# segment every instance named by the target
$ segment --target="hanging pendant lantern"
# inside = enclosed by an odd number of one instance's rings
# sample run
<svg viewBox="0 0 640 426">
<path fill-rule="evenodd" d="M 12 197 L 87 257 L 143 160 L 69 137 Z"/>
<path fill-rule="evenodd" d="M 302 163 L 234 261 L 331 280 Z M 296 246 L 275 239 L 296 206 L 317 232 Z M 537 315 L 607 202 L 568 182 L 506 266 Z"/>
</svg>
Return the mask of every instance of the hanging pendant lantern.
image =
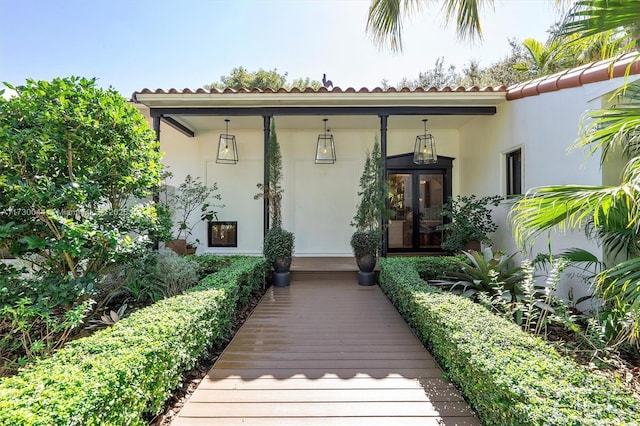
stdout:
<svg viewBox="0 0 640 426">
<path fill-rule="evenodd" d="M 238 155 L 236 141 L 235 136 L 228 134 L 229 119 L 225 119 L 226 124 L 226 128 L 225 133 L 220 135 L 219 140 L 217 156 L 216 163 L 227 164 L 237 164 L 238 160 Z"/>
<path fill-rule="evenodd" d="M 327 133 L 327 123 L 328 119 L 324 118 L 323 120 L 324 124 L 324 133 L 319 135 L 317 141 L 316 153 L 315 158 L 315 164 L 334 164 L 336 161 L 336 155 L 334 142 L 333 135 Z"/>
<path fill-rule="evenodd" d="M 424 127 L 424 134 L 416 137 L 414 152 L 414 164 L 432 164 L 437 163 L 437 157 L 435 141 L 433 135 L 427 133 L 426 125 L 427 119 L 423 119 Z"/>
</svg>

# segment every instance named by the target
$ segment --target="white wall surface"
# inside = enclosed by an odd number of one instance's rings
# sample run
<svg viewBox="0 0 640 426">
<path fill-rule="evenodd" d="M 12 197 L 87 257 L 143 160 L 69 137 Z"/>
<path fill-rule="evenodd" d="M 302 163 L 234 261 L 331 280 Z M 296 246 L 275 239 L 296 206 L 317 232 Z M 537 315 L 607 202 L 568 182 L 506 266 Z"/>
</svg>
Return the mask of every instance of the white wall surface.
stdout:
<svg viewBox="0 0 640 426">
<path fill-rule="evenodd" d="M 585 149 L 569 149 L 577 137 L 582 116 L 587 109 L 600 109 L 613 86 L 612 82 L 603 82 L 515 100 L 498 106 L 498 113 L 492 117 L 478 117 L 460 129 L 460 166 L 461 170 L 460 193 L 481 195 L 505 194 L 505 154 L 518 148 L 522 148 L 523 174 L 523 191 L 540 186 L 567 184 L 603 185 L 603 174 L 599 166 L 599 154 L 589 158 Z M 601 250 L 594 241 L 587 239 L 582 230 L 562 232 L 557 230 L 551 233 L 551 251 L 558 252 L 575 246 L 601 255 Z M 501 228 L 492 237 L 495 248 L 511 253 L 517 251 L 507 217 L 509 207 L 506 202 L 495 210 L 494 217 Z M 565 298 L 571 290 L 576 298 L 589 292 L 582 280 L 566 276 L 559 289 L 559 294 Z M 530 257 L 549 250 L 547 234 L 542 234 L 526 254 Z M 607 181 L 619 173 L 619 161 L 607 165 L 604 176 Z"/>
<path fill-rule="evenodd" d="M 337 160 L 335 164 L 314 164 L 314 158 L 317 138 L 322 129 L 280 129 L 276 118 L 276 130 L 283 158 L 283 226 L 296 234 L 295 256 L 352 256 L 349 240 L 354 229 L 350 226 L 358 201 L 359 179 L 363 168 L 366 151 L 372 148 L 378 129 L 355 129 L 331 131 L 335 141 Z M 240 161 L 235 165 L 215 164 L 218 136 L 224 129 L 196 132 L 196 137 L 188 138 L 165 124 L 161 126 L 161 150 L 166 153 L 163 162 L 174 175 L 170 183 L 176 187 L 187 174 L 200 177 L 209 184 L 217 182 L 224 206 L 219 212 L 219 220 L 238 222 L 238 248 L 207 248 L 207 232 L 205 224 L 194 214 L 195 225 L 192 239 L 200 239 L 199 252 L 260 254 L 262 246 L 262 201 L 252 199 L 258 191 L 255 185 L 263 180 L 263 138 L 261 118 L 257 117 L 255 130 L 233 131 L 231 122 L 229 133 L 236 136 Z M 412 152 L 416 135 L 423 133 L 418 124 L 417 129 L 390 129 L 388 133 L 388 155 Z M 454 157 L 459 155 L 458 130 L 430 130 L 436 139 L 439 155 Z M 453 179 L 455 191 L 460 176 L 454 162 Z"/>
</svg>

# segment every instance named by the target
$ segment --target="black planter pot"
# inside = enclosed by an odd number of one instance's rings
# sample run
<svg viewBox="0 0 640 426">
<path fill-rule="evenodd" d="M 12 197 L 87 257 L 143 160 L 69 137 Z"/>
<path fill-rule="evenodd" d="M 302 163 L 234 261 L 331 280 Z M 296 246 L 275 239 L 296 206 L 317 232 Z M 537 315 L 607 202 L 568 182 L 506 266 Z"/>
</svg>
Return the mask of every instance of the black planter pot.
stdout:
<svg viewBox="0 0 640 426">
<path fill-rule="evenodd" d="M 280 273 L 283 272 L 289 272 L 292 261 L 292 257 L 285 257 L 281 258 L 277 258 L 273 263 L 273 267 L 275 271 Z"/>
<path fill-rule="evenodd" d="M 290 285 L 290 272 L 273 272 L 273 283 L 274 287 L 285 287 Z"/>
<path fill-rule="evenodd" d="M 376 263 L 376 256 L 369 254 L 362 256 L 355 259 L 360 270 L 358 274 L 358 281 L 359 285 L 364 286 L 372 286 L 376 284 L 376 276 L 374 270 Z"/>
<path fill-rule="evenodd" d="M 274 272 L 273 277 L 273 285 L 277 287 L 285 287 L 290 285 L 290 268 L 292 261 L 292 257 L 287 257 L 285 258 L 280 258 L 276 259 L 273 263 Z"/>
<path fill-rule="evenodd" d="M 377 260 L 375 255 L 367 254 L 356 258 L 357 264 L 361 272 L 371 272 L 374 270 Z"/>
</svg>

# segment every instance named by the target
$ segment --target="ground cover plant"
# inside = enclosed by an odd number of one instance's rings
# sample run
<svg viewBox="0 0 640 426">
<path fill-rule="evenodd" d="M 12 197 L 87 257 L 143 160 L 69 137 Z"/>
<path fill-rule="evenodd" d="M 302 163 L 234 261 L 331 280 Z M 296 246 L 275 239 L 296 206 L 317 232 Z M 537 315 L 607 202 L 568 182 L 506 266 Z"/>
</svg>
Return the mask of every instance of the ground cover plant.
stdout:
<svg viewBox="0 0 640 426">
<path fill-rule="evenodd" d="M 418 335 L 437 358 L 448 376 L 459 385 L 466 398 L 477 411 L 484 424 L 581 424 L 596 425 L 619 424 L 637 424 L 640 404 L 623 386 L 608 379 L 589 372 L 568 358 L 562 356 L 550 345 L 539 338 L 524 332 L 515 324 L 503 317 L 494 314 L 481 305 L 463 297 L 440 290 L 427 284 L 413 267 L 415 260 L 400 258 L 382 259 L 380 285 Z"/>
<path fill-rule="evenodd" d="M 268 266 L 263 258 L 235 258 L 229 266 L 204 278 L 200 284 L 181 295 L 164 299 L 121 320 L 111 327 L 101 330 L 86 338 L 73 341 L 47 359 L 37 361 L 16 375 L 0 381 L 0 424 L 25 425 L 40 425 L 63 424 L 68 425 L 143 424 L 146 413 L 159 413 L 172 388 L 178 384 L 182 376 L 211 345 L 224 339 L 230 329 L 235 313 L 247 300 L 253 289 L 262 285 Z"/>
</svg>

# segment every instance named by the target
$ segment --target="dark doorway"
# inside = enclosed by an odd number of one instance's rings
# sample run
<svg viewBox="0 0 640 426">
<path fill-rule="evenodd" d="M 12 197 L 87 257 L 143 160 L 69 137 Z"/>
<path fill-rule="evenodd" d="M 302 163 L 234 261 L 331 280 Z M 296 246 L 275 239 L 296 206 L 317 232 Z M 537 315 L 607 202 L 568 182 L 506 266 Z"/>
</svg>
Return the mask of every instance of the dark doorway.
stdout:
<svg viewBox="0 0 640 426">
<path fill-rule="evenodd" d="M 389 252 L 441 252 L 442 232 L 437 229 L 443 222 L 440 214 L 443 204 L 451 195 L 451 173 L 453 158 L 439 156 L 437 164 L 423 165 L 417 165 L 413 163 L 413 153 L 387 157 L 387 172 L 389 187 L 389 207 L 393 213 L 387 228 L 387 248 Z"/>
</svg>

